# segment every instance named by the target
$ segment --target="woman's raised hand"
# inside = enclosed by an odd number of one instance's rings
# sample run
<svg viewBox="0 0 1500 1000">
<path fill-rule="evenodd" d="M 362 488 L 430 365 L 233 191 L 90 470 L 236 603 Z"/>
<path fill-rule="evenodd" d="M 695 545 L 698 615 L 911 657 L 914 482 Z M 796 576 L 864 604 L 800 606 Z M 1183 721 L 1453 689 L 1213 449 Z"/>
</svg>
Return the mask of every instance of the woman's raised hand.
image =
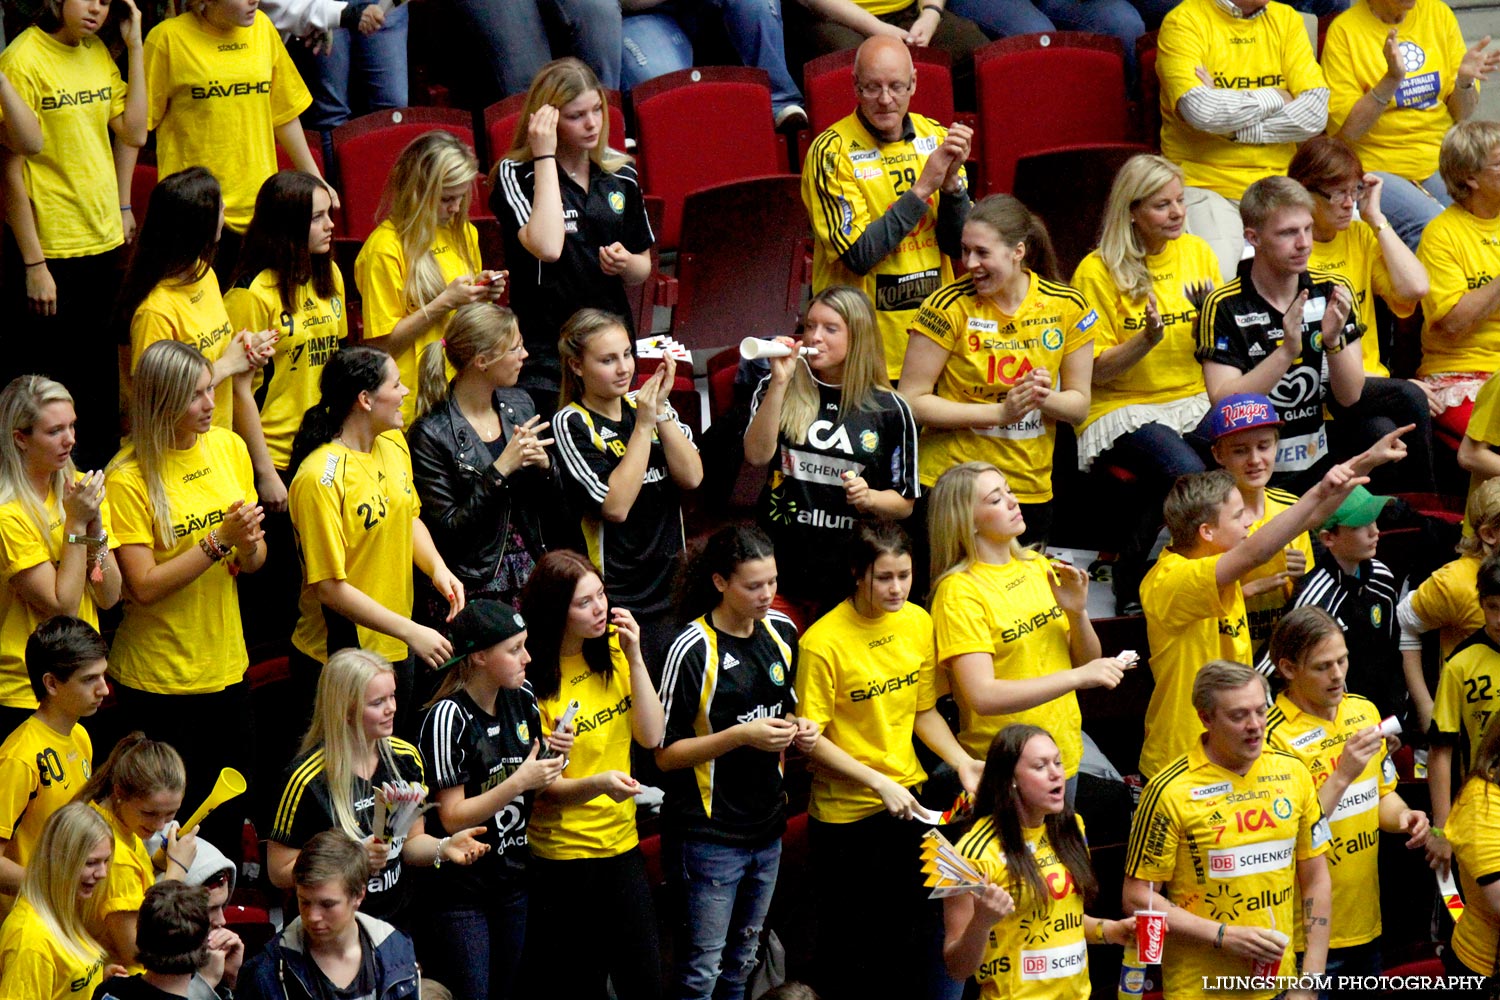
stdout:
<svg viewBox="0 0 1500 1000">
<path fill-rule="evenodd" d="M 243 499 L 233 501 L 225 512 L 220 526 L 216 529 L 221 543 L 237 550 L 250 549 L 265 536 L 261 525 L 264 519 L 263 509 L 257 504 L 248 506 Z"/>
<path fill-rule="evenodd" d="M 559 119 L 559 110 L 551 105 L 542 105 L 529 116 L 527 126 L 528 145 L 534 158 L 541 156 L 555 156 L 557 149 L 557 126 Z"/>
<path fill-rule="evenodd" d="M 64 484 L 64 494 L 63 503 L 66 525 L 71 526 L 81 526 L 86 532 L 90 524 L 98 515 L 104 496 L 104 473 L 100 471 L 93 471 L 76 480 Z"/>
</svg>

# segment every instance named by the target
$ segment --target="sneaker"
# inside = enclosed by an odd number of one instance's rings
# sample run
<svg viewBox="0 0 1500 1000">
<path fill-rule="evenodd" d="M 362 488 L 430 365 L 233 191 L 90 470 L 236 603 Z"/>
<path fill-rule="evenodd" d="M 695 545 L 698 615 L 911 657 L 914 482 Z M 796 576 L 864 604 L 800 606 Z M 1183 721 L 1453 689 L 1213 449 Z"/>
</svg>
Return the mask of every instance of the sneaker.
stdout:
<svg viewBox="0 0 1500 1000">
<path fill-rule="evenodd" d="M 795 131 L 808 127 L 809 121 L 806 111 L 798 104 L 788 104 L 775 113 L 774 125 L 777 130 Z"/>
</svg>

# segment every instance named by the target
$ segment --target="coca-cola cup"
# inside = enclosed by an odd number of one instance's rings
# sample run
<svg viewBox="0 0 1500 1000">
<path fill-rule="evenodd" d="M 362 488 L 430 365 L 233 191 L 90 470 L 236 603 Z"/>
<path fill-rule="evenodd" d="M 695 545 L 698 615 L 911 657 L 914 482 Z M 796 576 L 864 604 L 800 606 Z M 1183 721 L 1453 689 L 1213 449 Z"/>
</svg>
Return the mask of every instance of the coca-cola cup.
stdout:
<svg viewBox="0 0 1500 1000">
<path fill-rule="evenodd" d="M 1138 958 L 1144 964 L 1158 964 L 1162 961 L 1164 941 L 1166 932 L 1166 912 L 1146 909 L 1135 911 Z"/>
<path fill-rule="evenodd" d="M 1252 964 L 1252 976 L 1264 978 L 1276 977 L 1279 973 L 1283 955 L 1279 955 L 1275 960 L 1267 961 L 1255 960 Z M 1286 934 L 1274 929 L 1265 929 L 1265 933 L 1269 934 L 1277 938 L 1280 942 L 1284 953 L 1285 947 L 1290 943 L 1290 939 Z"/>
</svg>

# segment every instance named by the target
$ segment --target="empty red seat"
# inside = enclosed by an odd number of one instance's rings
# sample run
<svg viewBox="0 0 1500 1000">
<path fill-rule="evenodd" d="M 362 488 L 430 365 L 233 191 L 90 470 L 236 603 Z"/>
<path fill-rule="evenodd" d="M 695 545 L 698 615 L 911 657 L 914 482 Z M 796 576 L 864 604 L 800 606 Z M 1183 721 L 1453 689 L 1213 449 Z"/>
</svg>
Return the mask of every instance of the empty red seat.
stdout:
<svg viewBox="0 0 1500 1000">
<path fill-rule="evenodd" d="M 322 134 L 311 130 L 304 130 L 304 136 L 310 153 L 314 162 L 325 179 L 331 181 L 327 174 L 327 167 L 324 160 Z M 293 162 L 285 149 L 278 142 L 276 149 L 278 169 L 286 170 L 295 169 Z"/>
<path fill-rule="evenodd" d="M 138 163 L 134 168 L 131 185 L 131 208 L 138 228 L 144 224 L 151 193 L 158 182 L 158 171 L 155 165 Z"/>
<path fill-rule="evenodd" d="M 776 174 L 745 179 L 696 191 L 685 198 L 677 267 L 678 299 L 673 316 L 672 335 L 691 350 L 730 346 L 749 336 L 791 335 L 798 321 L 804 286 L 804 245 L 810 231 L 800 197 L 800 180 L 796 175 Z"/>
<path fill-rule="evenodd" d="M 333 142 L 338 171 L 337 187 L 341 195 L 345 228 L 342 236 L 362 241 L 368 237 L 377 223 L 376 215 L 386 180 L 400 153 L 413 139 L 435 129 L 443 129 L 457 136 L 473 150 L 475 144 L 471 118 L 468 112 L 452 109 L 420 107 L 375 112 L 350 121 L 334 130 Z M 471 214 L 474 218 L 491 215 L 477 179 Z"/>
<path fill-rule="evenodd" d="M 1073 146 L 1022 156 L 1016 164 L 1013 194 L 1046 223 L 1057 255 L 1062 278 L 1067 280 L 1080 261 L 1098 242 L 1100 223 L 1115 174 L 1130 157 L 1151 151 L 1146 146 L 1128 143 L 1111 143 Z"/>
<path fill-rule="evenodd" d="M 1023 156 L 1067 145 L 1125 142 L 1129 135 L 1123 50 L 1117 38 L 1086 33 L 1061 31 L 1017 36 L 999 40 L 975 51 L 974 60 L 980 124 L 976 138 L 987 193 L 1013 191 L 1016 160 Z"/>
<path fill-rule="evenodd" d="M 774 132 L 768 78 L 763 70 L 740 67 L 702 67 L 673 72 L 644 82 L 632 90 L 637 126 L 638 164 L 644 192 L 664 199 L 663 223 L 656 235 L 662 250 L 677 248 L 682 229 L 685 198 L 693 191 L 738 180 L 783 172 L 787 167 L 786 139 Z"/>
</svg>

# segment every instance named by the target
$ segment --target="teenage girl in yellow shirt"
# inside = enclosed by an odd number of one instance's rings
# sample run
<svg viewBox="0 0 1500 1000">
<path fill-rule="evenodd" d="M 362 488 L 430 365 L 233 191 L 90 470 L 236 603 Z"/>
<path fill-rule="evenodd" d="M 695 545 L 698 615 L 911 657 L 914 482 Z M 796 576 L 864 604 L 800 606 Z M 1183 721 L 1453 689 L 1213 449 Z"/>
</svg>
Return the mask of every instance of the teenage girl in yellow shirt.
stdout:
<svg viewBox="0 0 1500 1000">
<path fill-rule="evenodd" d="M 1011 195 L 993 195 L 980 201 L 969 214 L 961 236 L 967 275 L 937 291 L 925 301 L 912 326 L 899 388 L 924 430 L 920 442 L 920 481 L 928 487 L 948 468 L 963 461 L 987 461 L 1009 470 L 1029 524 L 1026 541 L 1045 541 L 1051 527 L 1052 463 L 1056 421 L 1080 425 L 1089 414 L 1092 353 L 1089 349 L 1097 316 L 1078 292 L 1056 280 L 1056 260 L 1044 224 Z"/>
<path fill-rule="evenodd" d="M 419 358 L 426 346 L 440 341 L 452 310 L 474 301 L 497 301 L 504 292 L 507 272 L 483 270 L 476 229 L 468 218 L 478 166 L 474 152 L 450 132 L 435 130 L 413 140 L 398 157 L 389 174 L 381 201 L 381 219 L 355 259 L 355 279 L 363 300 L 363 343 L 383 350 L 396 359 L 403 385 L 417 387 Z M 408 427 L 415 420 L 415 396 L 403 402 L 402 411 Z"/>
<path fill-rule="evenodd" d="M 526 584 L 522 601 L 529 623 L 527 676 L 536 697 L 544 731 L 555 729 L 572 701 L 580 703 L 573 721 L 576 734 L 568 765 L 559 778 L 537 796 L 529 826 L 533 891 L 530 895 L 525 964 L 532 983 L 518 995 L 528 995 L 563 978 L 568 996 L 581 1000 L 605 1000 L 609 980 L 620 1000 L 655 1000 L 661 993 L 660 951 L 652 897 L 637 836 L 635 796 L 642 787 L 630 774 L 631 743 L 655 749 L 665 732 L 664 709 L 641 656 L 641 629 L 628 609 L 610 607 L 598 569 L 579 553 L 560 549 L 544 555 Z"/>
<path fill-rule="evenodd" d="M 975 807 L 978 820 L 955 846 L 986 878 L 989 883 L 979 895 L 964 894 L 944 899 L 945 940 L 944 955 L 949 973 L 955 979 L 977 978 L 982 1000 L 1084 1000 L 1091 995 L 1086 953 L 1089 944 L 1127 945 L 1135 940 L 1135 917 L 1111 921 L 1086 915 L 1085 906 L 1096 898 L 1100 884 L 1093 871 L 1082 822 L 1065 797 L 1061 752 L 1048 733 L 1034 725 L 1011 725 L 998 732 L 990 747 Z M 1031 968 L 1032 952 L 1041 971 Z"/>
<path fill-rule="evenodd" d="M 1088 575 L 1072 566 L 1049 562 L 1035 552 L 1022 548 L 1019 539 L 1027 528 L 1021 507 L 1002 472 L 986 463 L 969 462 L 946 471 L 931 492 L 930 525 L 934 587 L 931 601 L 939 664 L 947 671 L 960 712 L 959 741 L 971 756 L 984 751 L 995 733 L 1011 722 L 1037 723 L 1055 734 L 1063 754 L 1069 803 L 1072 799 L 1082 753 L 1081 720 L 1075 691 L 1093 687 L 1115 688 L 1126 666 L 1114 657 L 1104 657 L 1086 609 Z"/>
<path fill-rule="evenodd" d="M 16 905 L 0 930 L 0 996 L 30 1000 L 74 1000 L 92 990 L 103 979 L 105 950 L 85 927 L 83 910 L 105 878 L 114 846 L 109 824 L 96 810 L 81 802 L 73 802 L 57 810 L 43 829 L 35 861 L 28 866 Z"/>
<path fill-rule="evenodd" d="M 212 425 L 214 406 L 210 364 L 193 346 L 164 340 L 145 349 L 138 366 L 131 411 L 131 436 L 106 472 L 106 490 L 120 546 L 117 552 L 127 603 L 111 652 L 110 669 L 121 716 L 195 762 L 188 792 L 194 803 L 206 798 L 222 767 L 232 766 L 249 776 L 252 720 L 246 671 L 249 663 L 236 588 L 237 574 L 257 571 L 266 560 L 249 456 L 239 437 Z M 210 837 L 233 856 L 239 846 L 242 814 L 232 807 L 218 810 L 206 822 Z"/>
<path fill-rule="evenodd" d="M 89 465 L 102 464 L 117 444 L 118 375 L 112 364 L 71 364 L 76 356 L 109 357 L 114 347 L 108 328 L 109 313 L 120 284 L 121 247 L 135 232 L 129 194 L 137 150 L 147 139 L 141 12 L 130 0 L 107 40 L 98 36 L 109 21 L 108 6 L 98 7 L 90 0 L 44 3 L 36 24 L 20 33 L 0 54 L 0 69 L 15 83 L 17 96 L 27 103 L 25 115 L 37 114 L 43 131 L 42 149 L 29 156 L 0 154 L 9 226 L 16 240 L 24 280 L 12 276 L 14 311 L 5 367 L 11 373 L 67 373 L 91 433 L 85 447 Z M 117 41 L 127 52 L 128 81 L 122 78 L 108 48 Z M 62 95 L 89 96 L 89 103 L 59 100 Z"/>
<path fill-rule="evenodd" d="M 0 597 L 0 728 L 9 731 L 24 721 L 36 704 L 24 663 L 25 644 L 39 623 L 55 615 L 75 616 L 98 628 L 97 608 L 112 608 L 121 597 L 120 569 L 110 548 L 108 511 L 104 499 L 104 472 L 79 472 L 70 456 L 77 438 L 73 398 L 61 384 L 36 374 L 15 379 L 0 392 L 0 577 L 6 585 Z"/>
<path fill-rule="evenodd" d="M 127 967 L 132 975 L 143 971 L 137 959 L 136 929 L 139 908 L 149 887 L 161 880 L 185 880 L 197 852 L 197 830 L 183 831 L 170 824 L 183 805 L 186 774 L 182 757 L 171 745 L 148 739 L 142 732 L 134 732 L 122 738 L 79 793 L 76 802 L 89 803 L 110 825 L 113 848 L 108 874 L 90 898 L 83 915 L 89 932 L 105 947 L 111 960 Z M 146 843 L 161 834 L 161 851 L 154 860 Z"/>
</svg>

